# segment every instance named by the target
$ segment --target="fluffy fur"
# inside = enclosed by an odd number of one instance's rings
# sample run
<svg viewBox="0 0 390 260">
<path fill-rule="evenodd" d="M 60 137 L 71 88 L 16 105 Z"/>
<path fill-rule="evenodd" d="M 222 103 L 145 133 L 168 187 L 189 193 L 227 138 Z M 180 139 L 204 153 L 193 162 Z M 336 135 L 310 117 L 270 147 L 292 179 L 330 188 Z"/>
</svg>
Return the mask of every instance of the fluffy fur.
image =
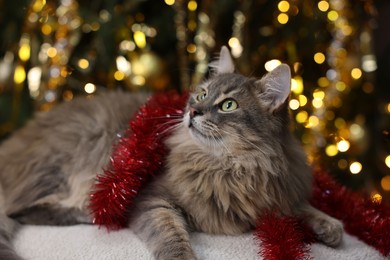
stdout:
<svg viewBox="0 0 390 260">
<path fill-rule="evenodd" d="M 148 246 L 157 259 L 196 259 L 189 241 L 189 232 L 193 230 L 210 233 L 234 235 L 249 231 L 253 228 L 258 218 L 265 209 L 274 210 L 280 214 L 302 216 L 321 240 L 329 246 L 338 246 L 342 236 L 342 226 L 340 222 L 311 207 L 308 202 L 311 191 L 311 172 L 304 153 L 289 131 L 288 97 L 290 89 L 290 68 L 283 64 L 259 80 L 236 74 L 229 51 L 223 46 L 219 60 L 214 65 L 214 75 L 200 85 L 195 93 L 191 95 L 183 118 L 176 126 L 167 142 L 170 152 L 167 158 L 166 171 L 144 188 L 138 197 L 129 222 L 130 226 Z M 91 183 L 95 175 L 107 163 L 112 145 L 134 111 L 145 97 L 121 94 L 112 94 L 86 102 L 81 100 L 63 105 L 48 113 L 39 116 L 0 147 L 0 178 L 4 200 L 1 207 L 3 214 L 0 218 L 0 259 L 19 259 L 10 248 L 9 242 L 19 223 L 64 225 L 91 222 L 85 206 Z"/>
</svg>

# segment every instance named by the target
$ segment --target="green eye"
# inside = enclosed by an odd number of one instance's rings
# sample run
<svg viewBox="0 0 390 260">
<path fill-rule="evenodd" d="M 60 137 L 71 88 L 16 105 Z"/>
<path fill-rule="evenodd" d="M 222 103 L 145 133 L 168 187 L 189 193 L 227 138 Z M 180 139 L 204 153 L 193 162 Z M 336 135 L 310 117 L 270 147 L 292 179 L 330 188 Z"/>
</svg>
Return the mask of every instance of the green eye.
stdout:
<svg viewBox="0 0 390 260">
<path fill-rule="evenodd" d="M 221 108 L 221 110 L 225 112 L 229 112 L 237 109 L 238 108 L 238 104 L 235 100 L 231 99 L 228 99 L 224 101 L 223 102 L 220 108 Z"/>
<path fill-rule="evenodd" d="M 207 95 L 206 91 L 202 90 L 204 91 L 202 91 L 199 93 L 198 94 L 196 98 L 198 101 L 201 101 L 205 99 Z"/>
</svg>

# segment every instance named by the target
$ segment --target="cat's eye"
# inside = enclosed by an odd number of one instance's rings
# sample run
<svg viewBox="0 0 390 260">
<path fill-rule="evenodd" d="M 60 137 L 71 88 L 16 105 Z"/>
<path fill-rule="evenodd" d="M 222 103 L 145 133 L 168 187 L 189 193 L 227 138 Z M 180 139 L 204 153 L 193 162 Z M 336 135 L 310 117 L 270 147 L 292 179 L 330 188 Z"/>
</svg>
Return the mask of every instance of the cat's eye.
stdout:
<svg viewBox="0 0 390 260">
<path fill-rule="evenodd" d="M 221 103 L 220 108 L 222 111 L 227 112 L 233 111 L 237 109 L 238 108 L 238 104 L 235 100 L 231 99 L 227 99 Z"/>
<path fill-rule="evenodd" d="M 202 91 L 198 93 L 197 98 L 196 96 L 197 101 L 201 101 L 205 99 L 207 96 L 207 95 L 206 91 L 202 90 Z"/>
</svg>

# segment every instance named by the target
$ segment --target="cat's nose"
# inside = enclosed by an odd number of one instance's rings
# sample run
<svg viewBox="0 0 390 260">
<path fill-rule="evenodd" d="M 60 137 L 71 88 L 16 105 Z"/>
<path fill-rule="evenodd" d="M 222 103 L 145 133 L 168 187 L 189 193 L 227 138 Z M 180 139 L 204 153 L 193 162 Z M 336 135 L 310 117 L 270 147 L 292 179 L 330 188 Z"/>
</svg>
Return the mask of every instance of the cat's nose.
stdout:
<svg viewBox="0 0 390 260">
<path fill-rule="evenodd" d="M 199 110 L 196 109 L 192 107 L 190 107 L 189 110 L 189 114 L 191 119 L 195 117 L 195 116 L 199 116 L 204 114 Z"/>
</svg>

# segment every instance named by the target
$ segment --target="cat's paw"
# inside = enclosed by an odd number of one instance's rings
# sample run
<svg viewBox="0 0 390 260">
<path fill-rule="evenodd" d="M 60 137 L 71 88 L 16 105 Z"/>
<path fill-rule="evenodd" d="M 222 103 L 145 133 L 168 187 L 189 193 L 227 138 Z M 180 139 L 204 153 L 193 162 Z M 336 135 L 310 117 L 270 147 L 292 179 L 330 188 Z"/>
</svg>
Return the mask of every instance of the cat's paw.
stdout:
<svg viewBox="0 0 390 260">
<path fill-rule="evenodd" d="M 342 223 L 338 220 L 328 216 L 325 216 L 317 218 L 312 223 L 312 227 L 314 232 L 317 236 L 317 238 L 325 244 L 332 247 L 337 247 L 341 243 L 343 235 L 343 227 Z"/>
</svg>

